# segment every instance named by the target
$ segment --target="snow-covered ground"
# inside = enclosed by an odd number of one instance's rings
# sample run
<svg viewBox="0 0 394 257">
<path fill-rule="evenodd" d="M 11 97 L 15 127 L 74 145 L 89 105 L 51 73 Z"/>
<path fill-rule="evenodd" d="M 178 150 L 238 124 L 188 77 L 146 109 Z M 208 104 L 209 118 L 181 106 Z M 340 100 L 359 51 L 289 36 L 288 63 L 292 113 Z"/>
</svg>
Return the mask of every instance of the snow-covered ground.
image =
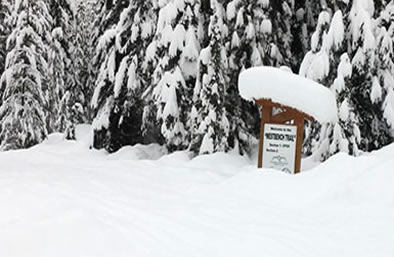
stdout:
<svg viewBox="0 0 394 257">
<path fill-rule="evenodd" d="M 291 175 L 271 170 L 259 170 L 255 168 L 255 160 L 230 154 L 217 154 L 191 159 L 184 151 L 165 156 L 159 145 L 128 147 L 111 156 L 101 151 L 87 150 L 87 139 L 81 131 L 87 128 L 79 127 L 80 137 L 79 142 L 65 142 L 59 134 L 52 135 L 45 143 L 27 150 L 0 153 L 0 256 L 9 257 L 19 256 L 44 257 L 98 257 L 143 256 L 172 257 L 243 257 L 255 256 L 286 257 L 293 256 L 308 257 L 325 256 L 394 257 L 394 144 L 364 157 L 354 158 L 339 153 L 326 162 L 298 175 Z"/>
</svg>

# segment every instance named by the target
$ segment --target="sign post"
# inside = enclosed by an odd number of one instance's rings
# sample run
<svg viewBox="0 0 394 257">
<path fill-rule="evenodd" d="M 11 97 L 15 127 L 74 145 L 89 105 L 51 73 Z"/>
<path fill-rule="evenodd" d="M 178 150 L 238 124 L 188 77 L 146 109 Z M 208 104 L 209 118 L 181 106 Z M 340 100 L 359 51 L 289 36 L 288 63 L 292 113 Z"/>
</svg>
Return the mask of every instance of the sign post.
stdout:
<svg viewBox="0 0 394 257">
<path fill-rule="evenodd" d="M 312 121 L 315 119 L 307 114 L 285 105 L 273 102 L 269 99 L 259 99 L 254 101 L 261 106 L 261 121 L 259 147 L 258 164 L 258 168 L 264 167 L 277 169 L 292 173 L 298 173 L 301 169 L 301 154 L 304 129 L 304 124 L 305 118 Z M 272 111 L 274 107 L 282 110 L 283 111 L 275 115 L 272 115 Z"/>
<path fill-rule="evenodd" d="M 261 107 L 261 119 L 258 164 L 258 168 L 265 167 L 271 167 L 296 173 L 300 172 L 301 168 L 301 154 L 305 119 L 312 121 L 316 120 L 321 123 L 330 122 L 336 122 L 338 118 L 337 102 L 335 96 L 331 90 L 324 86 L 314 81 L 292 73 L 288 68 L 280 67 L 259 66 L 246 69 L 240 73 L 238 87 L 240 96 L 247 101 L 253 101 Z M 278 126 L 276 125 L 285 125 L 286 127 Z M 294 139 L 295 134 L 295 142 L 289 139 Z"/>
</svg>

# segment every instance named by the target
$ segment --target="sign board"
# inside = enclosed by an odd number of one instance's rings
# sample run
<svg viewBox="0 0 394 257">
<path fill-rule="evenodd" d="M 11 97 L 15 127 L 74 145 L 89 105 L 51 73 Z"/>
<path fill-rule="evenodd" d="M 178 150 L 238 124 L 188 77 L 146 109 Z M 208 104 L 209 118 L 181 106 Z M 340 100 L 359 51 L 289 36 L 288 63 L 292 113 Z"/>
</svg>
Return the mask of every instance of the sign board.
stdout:
<svg viewBox="0 0 394 257">
<path fill-rule="evenodd" d="M 286 172 L 291 173 L 295 173 L 296 146 L 297 136 L 297 126 L 266 123 L 264 126 L 264 134 L 263 157 L 263 167 L 268 168 L 272 168 L 280 170 Z"/>
</svg>

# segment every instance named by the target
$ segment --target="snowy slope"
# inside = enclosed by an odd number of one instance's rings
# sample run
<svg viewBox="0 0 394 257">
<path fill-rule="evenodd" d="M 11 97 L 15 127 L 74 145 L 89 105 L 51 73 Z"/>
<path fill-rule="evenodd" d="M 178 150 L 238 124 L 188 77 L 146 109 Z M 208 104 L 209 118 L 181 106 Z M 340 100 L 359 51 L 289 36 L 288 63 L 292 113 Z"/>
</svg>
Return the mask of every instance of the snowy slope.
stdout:
<svg viewBox="0 0 394 257">
<path fill-rule="evenodd" d="M 394 172 L 393 145 L 367 156 L 356 158 L 343 155 L 336 155 L 323 164 L 297 175 L 290 175 L 270 170 L 256 170 L 254 160 L 229 154 L 217 154 L 190 159 L 187 153 L 182 152 L 166 155 L 160 146 L 139 146 L 126 148 L 113 155 L 87 149 L 86 137 L 80 137 L 80 142 L 64 142 L 59 134 L 54 134 L 45 143 L 28 150 L 0 153 L 0 256 L 47 256 L 84 257 L 156 256 L 160 257 L 211 256 L 268 256 L 272 257 L 297 256 L 358 256 L 394 257 Z"/>
</svg>

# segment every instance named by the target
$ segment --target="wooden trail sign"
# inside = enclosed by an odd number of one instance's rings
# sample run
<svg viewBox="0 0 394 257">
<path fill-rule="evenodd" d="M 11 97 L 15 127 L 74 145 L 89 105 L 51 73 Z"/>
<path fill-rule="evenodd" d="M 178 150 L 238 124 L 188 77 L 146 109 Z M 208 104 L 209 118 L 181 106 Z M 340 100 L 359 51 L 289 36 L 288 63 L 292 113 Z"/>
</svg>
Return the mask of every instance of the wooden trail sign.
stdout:
<svg viewBox="0 0 394 257">
<path fill-rule="evenodd" d="M 326 87 L 316 82 L 292 73 L 287 69 L 264 66 L 248 68 L 240 73 L 238 86 L 240 95 L 244 100 L 253 101 L 261 107 L 261 122 L 259 148 L 258 165 L 259 169 L 263 167 L 280 169 L 292 173 L 296 173 L 300 172 L 301 166 L 301 153 L 305 119 L 312 121 L 316 120 L 321 123 L 334 123 L 338 121 L 337 113 L 338 113 L 335 95 Z M 277 114 L 276 110 L 282 111 Z M 272 113 L 275 107 L 275 114 Z"/>
<path fill-rule="evenodd" d="M 276 103 L 268 99 L 258 99 L 254 101 L 261 106 L 261 115 L 260 138 L 259 143 L 258 164 L 258 168 L 263 168 L 263 158 L 268 158 L 269 152 L 266 151 L 264 157 L 263 154 L 265 134 L 265 129 L 275 124 L 289 126 L 289 122 L 295 129 L 296 133 L 294 158 L 286 158 L 279 153 L 273 157 L 278 158 L 274 161 L 278 162 L 277 166 L 283 165 L 287 172 L 294 173 L 300 172 L 301 166 L 301 155 L 305 118 L 311 121 L 315 120 L 312 116 L 297 110 L 291 107 Z M 282 137 L 289 139 L 286 141 L 292 142 L 291 134 L 281 133 L 277 133 L 278 137 Z M 283 111 L 275 115 L 271 115 L 274 107 L 279 108 Z M 294 129 L 289 128 L 285 128 L 281 131 L 286 130 L 288 132 L 294 131 Z M 294 161 L 294 166 L 287 161 Z M 288 168 L 293 166 L 293 170 Z M 287 144 L 290 148 L 291 143 Z M 280 149 L 280 146 L 275 147 Z"/>
</svg>

